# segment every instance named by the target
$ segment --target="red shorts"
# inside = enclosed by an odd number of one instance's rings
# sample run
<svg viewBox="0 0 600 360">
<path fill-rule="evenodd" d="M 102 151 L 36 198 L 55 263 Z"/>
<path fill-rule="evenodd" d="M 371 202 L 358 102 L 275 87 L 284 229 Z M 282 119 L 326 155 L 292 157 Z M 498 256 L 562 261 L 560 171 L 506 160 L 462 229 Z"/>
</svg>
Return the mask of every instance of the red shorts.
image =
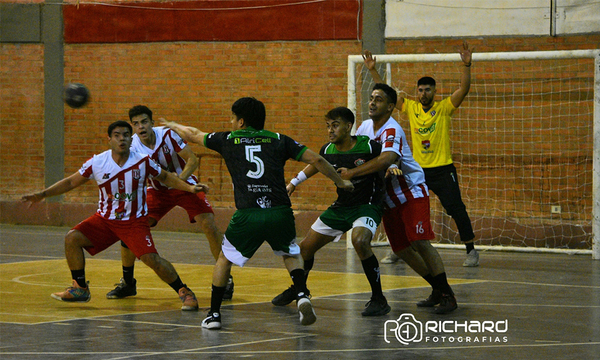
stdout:
<svg viewBox="0 0 600 360">
<path fill-rule="evenodd" d="M 436 237 L 432 230 L 430 219 L 430 208 L 429 197 L 421 198 L 411 199 L 403 204 L 394 208 L 385 209 L 382 218 L 386 234 L 393 251 L 397 252 L 410 246 L 410 242 L 421 240 L 431 240 Z"/>
<path fill-rule="evenodd" d="M 191 223 L 196 223 L 195 217 L 200 214 L 209 213 L 214 213 L 210 204 L 206 199 L 204 191 L 195 194 L 185 191 L 174 189 L 162 190 L 158 190 L 151 188 L 147 188 L 147 194 L 148 216 L 156 220 L 157 222 L 176 206 L 180 206 L 187 211 Z"/>
<path fill-rule="evenodd" d="M 104 250 L 121 239 L 133 253 L 139 258 L 143 255 L 149 253 L 157 253 L 146 217 L 128 220 L 108 220 L 104 218 L 96 213 L 90 217 L 76 225 L 73 229 L 79 231 L 90 240 L 93 246 L 85 247 L 86 251 L 92 256 Z"/>
</svg>

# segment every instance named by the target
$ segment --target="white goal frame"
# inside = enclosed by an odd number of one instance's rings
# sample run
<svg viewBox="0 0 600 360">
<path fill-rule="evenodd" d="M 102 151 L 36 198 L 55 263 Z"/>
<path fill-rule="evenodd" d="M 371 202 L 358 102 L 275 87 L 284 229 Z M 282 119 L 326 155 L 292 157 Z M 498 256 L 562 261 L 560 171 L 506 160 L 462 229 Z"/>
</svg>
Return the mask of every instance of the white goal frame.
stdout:
<svg viewBox="0 0 600 360">
<path fill-rule="evenodd" d="M 593 191 L 592 200 L 593 204 L 592 223 L 592 250 L 571 250 L 525 247 L 503 246 L 478 246 L 478 248 L 486 249 L 520 251 L 527 252 L 552 252 L 586 254 L 592 254 L 592 259 L 600 259 L 600 50 L 567 50 L 564 51 L 501 52 L 477 53 L 472 54 L 473 61 L 479 62 L 488 61 L 527 60 L 540 59 L 544 60 L 561 59 L 579 59 L 583 58 L 594 59 L 594 67 L 593 124 L 593 142 L 592 187 Z M 460 54 L 400 54 L 394 55 L 382 54 L 375 55 L 379 64 L 419 62 L 461 62 Z M 358 64 L 362 64 L 364 60 L 361 55 L 349 55 L 348 60 L 348 107 L 356 114 L 357 105 L 356 100 L 356 69 Z M 464 245 L 435 244 L 435 246 L 445 248 L 464 248 Z M 351 233 L 348 233 L 347 244 L 348 249 L 352 247 L 350 239 Z M 391 80 L 389 76 L 385 76 L 388 85 Z"/>
</svg>

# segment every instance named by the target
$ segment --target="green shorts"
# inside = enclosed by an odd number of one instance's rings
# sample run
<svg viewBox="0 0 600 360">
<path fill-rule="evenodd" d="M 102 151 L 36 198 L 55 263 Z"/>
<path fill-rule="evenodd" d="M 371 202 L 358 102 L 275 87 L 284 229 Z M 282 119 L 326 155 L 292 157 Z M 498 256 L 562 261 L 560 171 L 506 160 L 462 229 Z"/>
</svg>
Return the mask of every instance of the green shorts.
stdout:
<svg viewBox="0 0 600 360">
<path fill-rule="evenodd" d="M 382 208 L 379 206 L 367 204 L 349 207 L 329 207 L 310 228 L 321 234 L 336 237 L 355 227 L 366 227 L 374 234 L 381 220 L 382 214 Z"/>
<path fill-rule="evenodd" d="M 295 220 L 292 209 L 286 206 L 267 209 L 245 209 L 237 210 L 233 215 L 226 231 L 222 247 L 222 251 L 229 261 L 237 265 L 242 266 L 249 260 L 264 241 L 267 241 L 276 255 L 297 255 L 301 252 L 296 242 L 296 235 Z"/>
</svg>

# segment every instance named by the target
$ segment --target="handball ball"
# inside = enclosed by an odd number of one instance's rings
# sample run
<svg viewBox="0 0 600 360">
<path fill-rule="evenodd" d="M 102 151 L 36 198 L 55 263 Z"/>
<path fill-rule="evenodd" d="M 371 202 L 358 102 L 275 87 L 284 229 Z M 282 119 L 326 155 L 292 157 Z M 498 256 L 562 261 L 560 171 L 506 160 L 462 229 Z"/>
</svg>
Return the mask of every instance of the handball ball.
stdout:
<svg viewBox="0 0 600 360">
<path fill-rule="evenodd" d="M 89 92 L 86 86 L 82 84 L 78 83 L 70 83 L 65 87 L 64 96 L 64 100 L 66 104 L 72 108 L 79 108 L 85 105 L 89 98 Z"/>
</svg>

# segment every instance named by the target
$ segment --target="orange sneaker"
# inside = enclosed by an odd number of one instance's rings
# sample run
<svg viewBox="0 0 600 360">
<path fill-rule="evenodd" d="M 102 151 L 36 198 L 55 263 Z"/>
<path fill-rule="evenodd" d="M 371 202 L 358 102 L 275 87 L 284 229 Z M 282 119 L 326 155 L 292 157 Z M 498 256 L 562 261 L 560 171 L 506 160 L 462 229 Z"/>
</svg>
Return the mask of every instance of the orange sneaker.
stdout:
<svg viewBox="0 0 600 360">
<path fill-rule="evenodd" d="M 180 298 L 182 302 L 182 307 L 181 309 L 185 311 L 197 311 L 199 307 L 197 299 L 194 293 L 190 289 L 186 287 L 182 287 L 178 292 Z"/>
<path fill-rule="evenodd" d="M 91 300 L 91 295 L 89 290 L 89 286 L 85 288 L 80 287 L 74 279 L 72 286 L 66 288 L 65 292 L 60 292 L 51 294 L 52 298 L 62 301 L 71 302 L 87 302 Z"/>
</svg>

